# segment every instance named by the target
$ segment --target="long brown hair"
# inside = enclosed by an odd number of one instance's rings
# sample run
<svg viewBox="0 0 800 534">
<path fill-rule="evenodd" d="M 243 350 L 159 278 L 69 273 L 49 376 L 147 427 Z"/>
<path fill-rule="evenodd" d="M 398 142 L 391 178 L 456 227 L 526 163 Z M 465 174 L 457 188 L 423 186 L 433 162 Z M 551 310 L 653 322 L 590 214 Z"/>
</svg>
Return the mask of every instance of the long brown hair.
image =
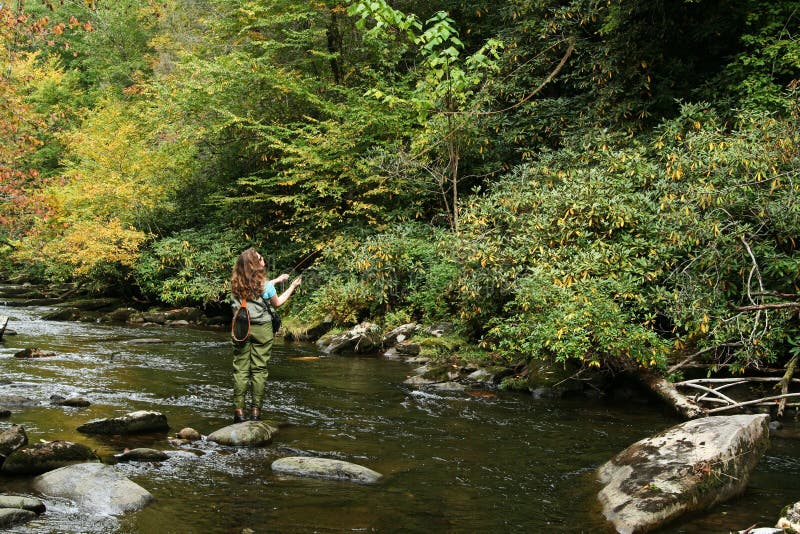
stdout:
<svg viewBox="0 0 800 534">
<path fill-rule="evenodd" d="M 260 296 L 263 292 L 266 279 L 266 269 L 261 263 L 261 255 L 252 247 L 239 254 L 234 267 L 231 279 L 231 289 L 234 296 L 239 299 L 249 298 L 251 299 Z"/>
</svg>

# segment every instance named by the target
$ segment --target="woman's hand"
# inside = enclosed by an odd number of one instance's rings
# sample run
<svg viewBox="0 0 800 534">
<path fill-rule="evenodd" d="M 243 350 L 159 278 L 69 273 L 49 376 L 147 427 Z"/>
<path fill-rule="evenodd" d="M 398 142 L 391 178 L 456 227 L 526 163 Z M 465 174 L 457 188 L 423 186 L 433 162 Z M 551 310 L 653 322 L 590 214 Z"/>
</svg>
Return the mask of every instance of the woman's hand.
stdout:
<svg viewBox="0 0 800 534">
<path fill-rule="evenodd" d="M 300 285 L 302 281 L 302 277 L 300 276 L 296 277 L 291 283 L 292 288 L 295 288 Z"/>
<path fill-rule="evenodd" d="M 280 283 L 284 282 L 289 279 L 289 275 L 284 273 L 285 274 L 281 274 L 277 279 L 276 277 L 276 282 Z"/>
</svg>

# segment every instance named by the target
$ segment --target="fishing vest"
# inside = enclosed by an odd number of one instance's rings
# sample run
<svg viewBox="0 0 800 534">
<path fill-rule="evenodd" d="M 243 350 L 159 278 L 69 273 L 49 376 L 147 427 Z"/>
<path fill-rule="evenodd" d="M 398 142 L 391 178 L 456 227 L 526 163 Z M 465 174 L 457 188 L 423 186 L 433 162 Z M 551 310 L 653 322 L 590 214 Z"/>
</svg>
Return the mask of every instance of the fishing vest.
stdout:
<svg viewBox="0 0 800 534">
<path fill-rule="evenodd" d="M 247 298 L 246 305 L 250 317 L 251 324 L 265 324 L 271 322 L 271 316 L 267 308 L 267 304 L 263 298 L 259 295 L 252 300 Z M 230 300 L 232 312 L 234 315 L 241 305 L 241 300 L 232 294 Z"/>
</svg>

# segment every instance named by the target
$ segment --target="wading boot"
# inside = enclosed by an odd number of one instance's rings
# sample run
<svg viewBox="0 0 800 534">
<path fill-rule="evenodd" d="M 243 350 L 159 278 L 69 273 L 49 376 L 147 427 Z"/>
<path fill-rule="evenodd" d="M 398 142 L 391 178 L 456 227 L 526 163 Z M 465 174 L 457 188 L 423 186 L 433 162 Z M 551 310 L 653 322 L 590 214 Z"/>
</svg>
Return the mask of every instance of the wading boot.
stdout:
<svg viewBox="0 0 800 534">
<path fill-rule="evenodd" d="M 252 411 L 250 418 L 251 421 L 260 421 L 261 419 L 261 413 L 260 409 L 256 408 L 253 408 Z"/>
<path fill-rule="evenodd" d="M 233 422 L 235 423 L 239 423 L 244 422 L 245 418 L 244 417 L 243 411 L 240 409 L 236 409 L 234 413 Z"/>
</svg>

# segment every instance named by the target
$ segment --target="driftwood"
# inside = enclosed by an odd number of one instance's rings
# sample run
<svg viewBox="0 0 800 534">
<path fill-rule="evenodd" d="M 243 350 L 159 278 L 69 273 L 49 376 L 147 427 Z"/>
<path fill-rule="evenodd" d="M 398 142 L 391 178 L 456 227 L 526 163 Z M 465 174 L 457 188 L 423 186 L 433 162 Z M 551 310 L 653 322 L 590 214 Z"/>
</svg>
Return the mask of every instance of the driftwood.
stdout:
<svg viewBox="0 0 800 534">
<path fill-rule="evenodd" d="M 798 358 L 798 354 L 795 354 L 787 364 L 785 374 L 777 386 L 780 386 L 782 398 L 780 399 L 777 413 L 778 417 L 782 417 L 786 406 L 786 397 L 788 394 L 788 389 L 792 379 Z"/>
<path fill-rule="evenodd" d="M 788 393 L 790 383 L 800 384 L 800 379 L 791 378 L 795 365 L 787 366 L 786 374 L 782 378 L 774 377 L 710 378 L 687 380 L 674 384 L 675 388 L 682 387 L 693 389 L 702 392 L 693 398 L 693 402 L 699 403 L 703 402 L 712 404 L 723 405 L 707 409 L 708 414 L 738 409 L 750 406 L 778 406 L 778 416 L 782 416 L 786 406 L 796 406 L 797 403 L 787 404 L 787 399 L 800 397 L 800 393 Z M 771 383 L 781 388 L 782 394 L 741 401 L 737 400 L 721 392 L 721 390 L 750 383 Z"/>
<path fill-rule="evenodd" d="M 648 373 L 641 375 L 644 384 L 659 397 L 676 410 L 680 415 L 686 419 L 693 419 L 705 416 L 706 412 L 693 400 L 685 396 L 678 391 L 675 385 L 669 382 L 663 378 L 654 374 Z"/>
</svg>

